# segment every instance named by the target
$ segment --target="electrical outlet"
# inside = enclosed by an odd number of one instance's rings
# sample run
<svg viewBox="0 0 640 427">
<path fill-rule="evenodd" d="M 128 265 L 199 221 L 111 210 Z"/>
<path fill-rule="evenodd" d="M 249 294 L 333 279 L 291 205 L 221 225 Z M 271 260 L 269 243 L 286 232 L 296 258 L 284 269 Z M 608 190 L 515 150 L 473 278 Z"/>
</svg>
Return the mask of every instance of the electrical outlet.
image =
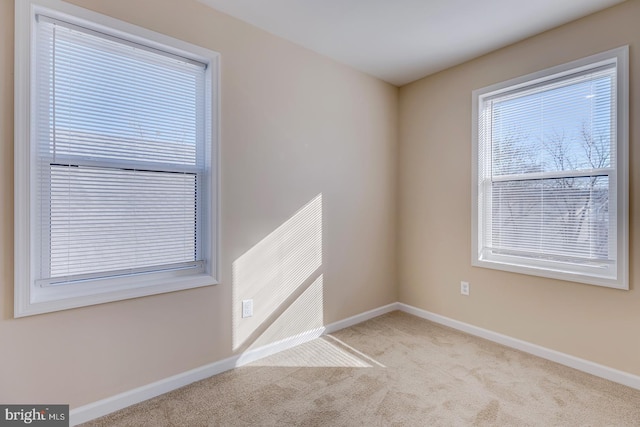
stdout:
<svg viewBox="0 0 640 427">
<path fill-rule="evenodd" d="M 253 315 L 253 299 L 242 300 L 242 318 L 246 318 L 254 316 Z"/>
<path fill-rule="evenodd" d="M 462 295 L 464 295 L 468 296 L 470 293 L 470 284 L 467 282 L 462 281 L 460 284 L 460 291 Z"/>
</svg>

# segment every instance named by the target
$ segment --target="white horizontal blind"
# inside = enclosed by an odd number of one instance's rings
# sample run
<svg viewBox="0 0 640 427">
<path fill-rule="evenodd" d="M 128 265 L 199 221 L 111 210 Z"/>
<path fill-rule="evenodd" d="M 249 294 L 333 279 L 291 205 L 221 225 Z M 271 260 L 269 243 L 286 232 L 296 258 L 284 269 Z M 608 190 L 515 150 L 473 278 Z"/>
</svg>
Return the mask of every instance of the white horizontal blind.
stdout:
<svg viewBox="0 0 640 427">
<path fill-rule="evenodd" d="M 204 102 L 205 66 L 190 60 L 42 16 L 38 16 L 36 53 L 37 69 L 37 202 L 39 206 L 40 266 L 40 284 L 55 284 L 130 274 L 189 268 L 201 269 L 203 262 L 201 252 L 202 182 L 205 171 L 204 154 Z"/>
<path fill-rule="evenodd" d="M 563 269 L 562 265 L 573 265 L 610 270 L 616 261 L 616 104 L 616 67 L 613 63 L 559 78 L 486 97 L 481 101 L 479 122 L 479 159 L 481 186 L 479 202 L 483 220 L 481 256 L 487 258 L 497 255 L 530 259 L 531 263 L 542 262 L 546 267 Z"/>
</svg>

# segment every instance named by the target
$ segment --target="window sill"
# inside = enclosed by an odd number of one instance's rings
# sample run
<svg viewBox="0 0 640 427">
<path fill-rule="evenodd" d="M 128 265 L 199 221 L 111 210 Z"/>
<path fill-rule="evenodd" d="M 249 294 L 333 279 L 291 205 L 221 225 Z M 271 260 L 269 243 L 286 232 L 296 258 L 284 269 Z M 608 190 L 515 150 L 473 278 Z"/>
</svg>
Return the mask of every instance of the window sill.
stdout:
<svg viewBox="0 0 640 427">
<path fill-rule="evenodd" d="M 93 305 L 147 296 L 201 287 L 210 286 L 218 284 L 213 276 L 205 273 L 196 275 L 166 278 L 162 280 L 147 278 L 141 278 L 129 279 L 127 284 L 106 280 L 97 286 L 84 287 L 84 293 L 74 289 L 74 285 L 63 285 L 44 288 L 34 285 L 30 286 L 29 293 L 24 300 L 16 299 L 14 310 L 14 317 L 16 318 Z M 135 285 L 130 284 L 135 280 Z"/>
<path fill-rule="evenodd" d="M 574 282 L 591 285 L 624 290 L 629 290 L 627 278 L 617 279 L 603 275 L 579 273 L 558 269 L 560 268 L 539 267 L 520 264 L 516 262 L 509 262 L 493 260 L 473 259 L 472 266 L 504 271 L 521 274 Z"/>
</svg>

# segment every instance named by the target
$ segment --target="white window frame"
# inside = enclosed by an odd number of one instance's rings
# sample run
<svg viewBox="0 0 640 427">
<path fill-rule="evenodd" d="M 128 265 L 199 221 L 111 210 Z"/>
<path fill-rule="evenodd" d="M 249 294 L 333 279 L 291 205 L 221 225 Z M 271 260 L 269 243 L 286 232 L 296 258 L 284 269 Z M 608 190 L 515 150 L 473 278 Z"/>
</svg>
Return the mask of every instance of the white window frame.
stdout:
<svg viewBox="0 0 640 427">
<path fill-rule="evenodd" d="M 474 266 L 620 289 L 628 290 L 628 246 L 629 239 L 628 190 L 629 186 L 628 145 L 629 132 L 628 127 L 629 106 L 628 87 L 629 74 L 628 65 L 628 46 L 624 46 L 527 75 L 474 90 L 472 95 L 472 265 Z M 614 195 L 617 206 L 617 230 L 611 230 L 616 236 L 616 267 L 605 274 L 600 274 L 596 269 L 570 264 L 540 262 L 530 258 L 508 255 L 493 254 L 483 250 L 483 243 L 490 236 L 491 230 L 483 224 L 488 224 L 483 203 L 490 203 L 487 197 L 483 197 L 486 186 L 491 183 L 491 177 L 481 176 L 483 168 L 479 163 L 484 158 L 490 158 L 490 145 L 481 140 L 480 131 L 483 100 L 503 93 L 544 84 L 552 80 L 572 75 L 608 63 L 616 63 L 617 95 L 617 116 L 616 167 L 611 176 L 610 186 L 614 186 Z M 562 173 L 541 173 L 539 178 L 552 177 Z M 564 175 L 571 176 L 571 170 Z"/>
<path fill-rule="evenodd" d="M 14 317 L 19 317 L 150 295 L 218 284 L 219 280 L 219 160 L 219 53 L 91 11 L 57 0 L 15 0 L 15 125 L 14 148 L 15 152 L 14 241 L 15 268 L 14 277 Z M 39 245 L 35 238 L 35 191 L 33 187 L 35 163 L 34 116 L 35 106 L 35 67 L 34 63 L 35 17 L 40 13 L 139 44 L 191 59 L 206 64 L 205 125 L 205 136 L 210 155 L 205 172 L 206 203 L 203 207 L 204 269 L 187 274 L 179 271 L 132 275 L 103 279 L 86 284 L 82 282 L 57 286 L 46 286 L 36 283 L 35 267 L 38 262 Z"/>
</svg>

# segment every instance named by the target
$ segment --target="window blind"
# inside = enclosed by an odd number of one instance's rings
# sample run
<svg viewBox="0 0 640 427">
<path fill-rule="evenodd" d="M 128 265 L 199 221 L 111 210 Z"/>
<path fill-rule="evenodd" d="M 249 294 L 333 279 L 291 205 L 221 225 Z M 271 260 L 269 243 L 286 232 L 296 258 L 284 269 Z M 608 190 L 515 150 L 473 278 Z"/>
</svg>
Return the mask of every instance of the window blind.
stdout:
<svg viewBox="0 0 640 427">
<path fill-rule="evenodd" d="M 615 63 L 560 77 L 540 84 L 521 87 L 484 98 L 480 106 L 479 137 L 481 148 L 479 155 L 481 186 L 479 201 L 483 221 L 480 257 L 499 256 L 525 258 L 550 268 L 571 264 L 605 270 L 611 269 L 616 261 L 616 127 L 616 67 Z"/>
<path fill-rule="evenodd" d="M 205 66 L 194 61 L 40 15 L 37 21 L 37 113 L 36 122 L 38 230 L 41 242 L 39 283 L 43 285 L 68 283 L 83 280 L 177 269 L 203 269 L 203 259 L 201 251 L 202 185 L 205 172 L 204 120 Z"/>
</svg>

